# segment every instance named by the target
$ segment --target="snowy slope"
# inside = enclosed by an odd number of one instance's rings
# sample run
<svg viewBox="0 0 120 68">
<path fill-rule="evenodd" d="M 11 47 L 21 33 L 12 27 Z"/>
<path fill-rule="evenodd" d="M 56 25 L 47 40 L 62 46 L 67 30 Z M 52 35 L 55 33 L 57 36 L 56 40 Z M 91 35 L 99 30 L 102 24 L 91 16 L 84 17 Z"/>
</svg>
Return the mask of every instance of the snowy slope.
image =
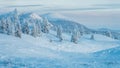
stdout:
<svg viewBox="0 0 120 68">
<path fill-rule="evenodd" d="M 71 52 L 87 53 L 97 52 L 96 51 L 104 50 L 110 48 L 116 47 L 119 46 L 118 42 L 120 41 L 114 40 L 112 39 L 102 35 L 95 35 L 95 40 L 90 40 L 89 37 L 90 39 L 90 35 L 86 36 L 84 36 L 80 39 L 78 44 L 73 44 L 75 43 L 70 42 L 70 36 L 66 34 L 63 34 L 64 41 L 63 42 L 59 42 L 59 39 L 56 38 L 54 30 L 53 32 L 52 30 L 50 34 L 45 34 L 43 33 L 41 37 L 34 38 L 34 37 L 26 35 L 22 35 L 22 38 L 21 39 L 11 36 L 4 35 L 2 34 L 0 35 L 1 39 L 0 38 L 1 42 L 1 48 L 6 47 L 8 49 L 12 48 L 13 47 L 17 47 L 19 48 L 20 46 L 20 53 L 21 52 L 28 49 L 28 53 L 32 48 L 35 49 L 33 48 L 38 48 L 38 51 L 37 53 L 39 54 L 39 51 L 41 55 L 41 52 L 39 50 L 41 50 L 42 47 L 44 52 L 44 47 L 45 48 L 46 48 L 45 50 L 48 50 L 49 52 L 49 49 L 52 50 Z M 16 51 L 16 52 L 18 51 L 14 50 L 12 52 Z M 13 49 L 17 49 L 18 48 L 13 48 Z M 24 49 L 24 48 L 26 48 L 27 46 L 27 49 Z M 49 41 L 52 40 L 52 42 Z M 6 46 L 4 47 L 5 44 Z M 21 48 L 23 48 L 23 51 L 22 49 Z M 9 51 L 9 50 L 5 50 L 8 51 Z M 10 40 L 12 41 L 9 41 Z M 18 43 L 15 43 L 16 42 Z M 10 48 L 9 47 L 10 45 Z M 34 50 L 33 51 L 34 53 Z"/>
<path fill-rule="evenodd" d="M 120 57 L 119 59 L 120 55 L 120 46 L 116 47 L 104 50 L 96 52 L 92 54 L 92 57 L 95 57 L 93 58 L 97 60 L 94 60 L 96 65 L 99 65 L 95 68 L 103 67 L 104 68 L 120 68 Z"/>
<path fill-rule="evenodd" d="M 114 60 L 118 60 L 119 59 L 120 61 L 119 56 L 120 58 L 120 46 L 119 46 L 117 47 L 116 47 L 108 49 L 101 51 L 95 52 L 94 55 L 99 56 L 103 56 L 104 55 L 104 57 L 102 57 L 102 58 Z"/>
<path fill-rule="evenodd" d="M 9 36 L 1 34 L 0 35 L 1 39 L 0 40 L 0 46 L 1 52 L 0 50 L 0 55 L 18 57 L 29 57 L 27 56 L 32 57 L 30 56 L 35 57 L 41 57 L 39 56 L 44 57 L 50 57 L 54 56 L 55 58 L 55 54 L 53 53 L 52 52 L 50 49 L 44 48 L 41 47 L 36 45 L 37 44 L 33 41 L 34 39 L 34 38 L 30 36 L 25 36 L 27 35 L 23 36 L 23 38 L 22 39 L 14 37 L 15 36 Z M 32 42 L 35 44 L 33 44 L 29 42 L 27 42 L 28 39 L 30 41 L 32 38 Z M 44 52 L 47 54 L 42 53 Z M 56 56 L 57 58 L 57 55 Z"/>
<path fill-rule="evenodd" d="M 76 67 L 85 68 L 89 67 L 94 68 L 92 67 L 98 68 L 101 66 L 99 65 L 96 66 L 96 64 L 102 63 L 100 62 L 103 60 L 99 61 L 100 59 L 95 57 L 88 53 L 91 53 L 96 52 L 111 48 L 119 46 L 119 41 L 112 39 L 102 35 L 95 35 L 95 40 L 91 40 L 89 39 L 91 35 L 86 35 L 84 36 L 80 39 L 78 44 L 71 43 L 69 39 L 70 39 L 70 36 L 67 34 L 63 34 L 64 40 L 66 41 L 60 42 L 59 42 L 55 35 L 55 33 L 54 31 L 50 31 L 50 34 L 45 34 L 43 33 L 41 37 L 34 38 L 34 37 L 27 35 L 25 35 L 23 34 L 21 39 L 16 37 L 2 34 L 0 34 L 0 67 L 6 68 L 15 67 L 19 68 L 24 67 L 30 68 L 31 67 L 37 68 L 38 67 L 47 68 L 51 67 L 58 68 L 65 68 L 67 67 L 72 68 Z M 103 63 L 103 67 L 106 67 L 107 65 Z M 52 40 L 52 42 L 49 41 Z M 105 59 L 104 62 L 106 62 Z M 105 40 L 102 40 L 103 39 Z"/>
</svg>

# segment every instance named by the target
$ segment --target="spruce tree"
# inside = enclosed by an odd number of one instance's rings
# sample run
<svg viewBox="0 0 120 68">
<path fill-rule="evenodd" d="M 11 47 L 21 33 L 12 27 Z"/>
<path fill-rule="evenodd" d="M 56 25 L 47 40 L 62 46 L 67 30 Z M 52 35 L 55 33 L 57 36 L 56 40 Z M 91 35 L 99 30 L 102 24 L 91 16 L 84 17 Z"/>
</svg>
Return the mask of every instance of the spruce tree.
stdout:
<svg viewBox="0 0 120 68">
<path fill-rule="evenodd" d="M 41 24 L 40 20 L 37 20 L 36 22 L 36 26 L 37 36 L 40 36 L 41 34 L 41 26 L 40 22 Z"/>
<path fill-rule="evenodd" d="M 1 21 L 1 29 L 2 33 L 6 33 L 6 21 L 7 20 L 3 19 Z"/>
<path fill-rule="evenodd" d="M 71 42 L 75 43 L 76 45 L 78 41 L 79 36 L 78 38 L 77 30 L 75 28 L 72 33 L 71 40 Z"/>
<path fill-rule="evenodd" d="M 22 31 L 21 30 L 21 26 L 18 13 L 18 12 L 16 8 L 14 11 L 13 19 L 15 30 L 15 36 L 21 38 Z"/>
<path fill-rule="evenodd" d="M 42 32 L 47 33 L 49 33 L 50 28 L 52 27 L 52 24 L 50 24 L 47 18 L 44 18 L 43 21 Z"/>
<path fill-rule="evenodd" d="M 112 33 L 109 29 L 107 32 L 107 36 L 113 38 Z"/>
<path fill-rule="evenodd" d="M 14 37 L 15 35 L 15 26 L 13 22 L 11 24 L 11 32 Z"/>
<path fill-rule="evenodd" d="M 31 35 L 34 37 L 37 37 L 36 25 L 34 22 L 33 26 Z"/>
<path fill-rule="evenodd" d="M 62 28 L 63 27 L 59 26 L 57 28 L 57 36 L 61 42 L 63 40 L 62 35 Z"/>
<path fill-rule="evenodd" d="M 22 28 L 23 33 L 28 34 L 30 33 L 29 28 L 28 21 L 26 20 L 24 20 L 24 24 L 23 29 Z"/>
<path fill-rule="evenodd" d="M 8 35 L 12 35 L 12 23 L 10 18 L 8 17 L 6 21 L 6 30 Z"/>
<path fill-rule="evenodd" d="M 90 38 L 92 40 L 94 40 L 94 35 L 92 34 Z"/>
<path fill-rule="evenodd" d="M 21 30 L 21 26 L 19 22 L 17 25 L 17 27 L 15 32 L 15 36 L 21 38 L 21 34 L 22 34 Z"/>
</svg>

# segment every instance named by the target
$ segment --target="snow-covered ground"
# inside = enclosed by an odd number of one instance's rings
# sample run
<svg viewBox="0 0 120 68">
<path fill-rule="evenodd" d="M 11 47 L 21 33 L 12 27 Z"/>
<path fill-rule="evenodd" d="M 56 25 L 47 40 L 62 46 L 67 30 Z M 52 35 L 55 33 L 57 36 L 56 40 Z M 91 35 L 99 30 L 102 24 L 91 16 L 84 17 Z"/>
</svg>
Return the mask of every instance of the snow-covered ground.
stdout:
<svg viewBox="0 0 120 68">
<path fill-rule="evenodd" d="M 111 48 L 114 48 L 120 46 L 120 41 L 116 40 L 113 39 L 105 36 L 96 34 L 95 36 L 95 40 L 90 40 L 90 36 L 92 35 L 85 35 L 80 39 L 78 44 L 73 44 L 75 43 L 70 42 L 70 36 L 64 33 L 63 36 L 65 38 L 63 42 L 58 42 L 60 41 L 56 38 L 55 33 L 54 31 L 50 31 L 50 34 L 44 34 L 44 33 L 39 37 L 35 38 L 31 36 L 23 34 L 21 39 L 16 37 L 3 34 L 0 34 L 0 67 L 7 68 L 12 68 L 16 67 L 19 68 L 23 67 L 32 68 L 82 68 L 80 67 L 87 68 L 94 68 L 107 67 L 113 64 L 107 64 L 107 60 L 104 60 L 103 58 L 105 55 L 98 57 L 96 57 L 97 55 L 98 54 L 92 55 L 92 53 L 97 53 L 97 52 Z M 116 63 L 117 67 L 116 68 L 120 65 L 118 65 Z M 118 56 L 116 55 L 115 55 L 116 57 Z M 101 55 L 103 54 L 102 52 Z M 113 62 L 114 64 L 114 59 Z M 117 62 L 116 59 L 115 61 Z M 98 64 L 100 65 L 95 65 Z M 99 56 L 99 52 L 98 55 Z M 119 64 L 119 62 L 117 63 Z"/>
</svg>

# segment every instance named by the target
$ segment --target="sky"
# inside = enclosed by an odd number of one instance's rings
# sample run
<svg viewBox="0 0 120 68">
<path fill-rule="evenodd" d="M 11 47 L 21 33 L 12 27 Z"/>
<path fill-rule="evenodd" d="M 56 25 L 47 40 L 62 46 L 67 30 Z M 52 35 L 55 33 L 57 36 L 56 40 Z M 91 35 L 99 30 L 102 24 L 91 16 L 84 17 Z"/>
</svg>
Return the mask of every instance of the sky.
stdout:
<svg viewBox="0 0 120 68">
<path fill-rule="evenodd" d="M 77 21 L 77 22 L 85 25 L 91 28 L 103 28 L 105 27 L 113 29 L 120 29 L 120 19 L 119 21 L 120 15 L 120 0 L 0 0 L 0 12 L 5 12 L 4 8 L 5 9 L 9 9 L 8 10 L 16 8 L 18 8 L 19 11 L 23 12 L 28 11 L 28 12 L 32 11 L 30 12 L 46 13 L 59 13 L 72 19 L 73 20 Z"/>
<path fill-rule="evenodd" d="M 46 7 L 53 8 L 57 8 L 55 7 L 62 9 L 60 8 L 64 9 L 62 8 L 67 9 L 72 9 L 87 8 L 112 8 L 113 9 L 118 8 L 116 9 L 120 8 L 120 1 L 118 0 L 0 0 L 0 3 L 1 7 L 12 7 L 19 6 L 20 7 L 21 5 L 21 8 L 23 4 L 24 5 L 28 7 L 28 6 L 32 5 L 37 6 L 41 6 L 39 5 Z"/>
</svg>

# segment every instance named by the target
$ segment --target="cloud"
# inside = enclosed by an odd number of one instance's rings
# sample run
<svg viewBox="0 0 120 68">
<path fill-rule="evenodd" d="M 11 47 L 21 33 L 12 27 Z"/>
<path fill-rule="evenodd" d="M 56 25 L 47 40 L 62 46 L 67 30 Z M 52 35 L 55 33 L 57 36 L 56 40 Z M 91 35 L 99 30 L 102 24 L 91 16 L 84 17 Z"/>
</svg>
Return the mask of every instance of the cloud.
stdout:
<svg viewBox="0 0 120 68">
<path fill-rule="evenodd" d="M 44 6 L 42 5 L 13 5 L 9 6 L 6 7 L 33 7 Z"/>
</svg>

